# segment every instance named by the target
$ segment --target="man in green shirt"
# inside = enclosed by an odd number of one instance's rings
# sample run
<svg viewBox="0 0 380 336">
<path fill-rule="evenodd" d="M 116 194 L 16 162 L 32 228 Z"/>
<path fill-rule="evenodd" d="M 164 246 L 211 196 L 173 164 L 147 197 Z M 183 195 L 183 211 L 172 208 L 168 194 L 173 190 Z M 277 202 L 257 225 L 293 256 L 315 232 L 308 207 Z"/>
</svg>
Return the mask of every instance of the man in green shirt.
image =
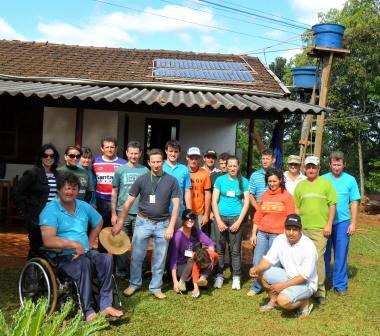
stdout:
<svg viewBox="0 0 380 336">
<path fill-rule="evenodd" d="M 331 235 L 332 227 L 336 209 L 337 197 L 335 190 L 331 182 L 319 176 L 320 167 L 319 162 L 319 158 L 314 156 L 310 156 L 305 159 L 305 166 L 306 180 L 301 181 L 297 186 L 294 193 L 294 197 L 297 209 L 302 221 L 303 227 L 303 233 L 313 241 L 316 247 L 318 255 L 317 269 L 318 277 L 318 289 L 314 296 L 319 304 L 324 304 L 326 300 L 325 283 L 325 273 L 324 254 L 326 250 L 327 239 Z"/>
</svg>

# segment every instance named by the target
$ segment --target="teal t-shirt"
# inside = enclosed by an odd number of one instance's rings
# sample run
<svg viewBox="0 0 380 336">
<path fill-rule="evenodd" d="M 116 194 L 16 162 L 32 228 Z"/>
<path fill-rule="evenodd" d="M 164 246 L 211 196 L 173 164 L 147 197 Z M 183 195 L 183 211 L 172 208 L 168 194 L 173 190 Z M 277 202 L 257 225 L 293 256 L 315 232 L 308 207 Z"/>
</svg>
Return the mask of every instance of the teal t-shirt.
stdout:
<svg viewBox="0 0 380 336">
<path fill-rule="evenodd" d="M 142 165 L 137 165 L 137 167 L 130 167 L 126 164 L 121 166 L 115 171 L 113 179 L 112 186 L 118 188 L 117 211 L 121 211 L 124 204 L 128 197 L 130 188 L 139 176 L 143 175 L 149 172 L 148 168 Z M 129 211 L 129 215 L 130 214 L 136 215 L 138 212 L 139 196 L 138 196 Z"/>
<path fill-rule="evenodd" d="M 243 206 L 242 200 L 244 199 L 242 194 L 246 191 L 248 191 L 248 181 L 246 178 L 242 177 L 243 190 L 240 190 L 238 178 L 232 179 L 226 174 L 218 177 L 215 182 L 214 189 L 220 190 L 220 195 L 218 205 L 219 212 L 221 216 L 239 216 L 242 210 Z"/>
<path fill-rule="evenodd" d="M 89 250 L 89 245 L 87 231 L 89 224 L 93 229 L 101 222 L 102 218 L 101 216 L 92 206 L 85 202 L 80 200 L 76 200 L 75 214 L 71 214 L 65 210 L 56 196 L 52 201 L 47 204 L 40 214 L 39 218 L 40 222 L 39 226 L 51 226 L 56 228 L 56 236 L 65 239 L 72 241 L 75 241 L 81 244 L 86 252 Z M 64 250 L 61 255 L 75 254 L 75 250 L 69 249 L 71 250 Z"/>
<path fill-rule="evenodd" d="M 351 219 L 350 210 L 350 206 L 349 206 L 352 201 L 357 201 L 361 199 L 358 184 L 353 176 L 344 172 L 338 177 L 340 178 L 335 178 L 331 172 L 326 174 L 322 175 L 322 177 L 327 179 L 332 182 L 336 191 L 338 197 L 338 201 L 336 210 L 336 214 L 334 220 L 334 224 L 336 224 Z"/>
<path fill-rule="evenodd" d="M 338 200 L 334 187 L 331 182 L 324 178 L 318 177 L 314 182 L 310 182 L 306 179 L 300 182 L 296 187 L 294 194 L 294 198 L 296 206 L 299 210 L 303 229 L 323 229 L 327 224 L 328 218 L 329 206 L 336 204 Z"/>
</svg>

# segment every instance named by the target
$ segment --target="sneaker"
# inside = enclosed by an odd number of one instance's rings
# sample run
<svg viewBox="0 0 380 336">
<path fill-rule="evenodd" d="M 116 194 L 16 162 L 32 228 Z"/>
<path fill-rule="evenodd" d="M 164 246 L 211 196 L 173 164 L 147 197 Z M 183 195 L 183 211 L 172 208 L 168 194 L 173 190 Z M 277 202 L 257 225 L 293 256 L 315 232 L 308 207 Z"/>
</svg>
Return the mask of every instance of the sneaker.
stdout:
<svg viewBox="0 0 380 336">
<path fill-rule="evenodd" d="M 214 288 L 216 288 L 221 289 L 223 285 L 224 280 L 223 276 L 217 276 L 214 283 Z"/>
<path fill-rule="evenodd" d="M 125 296 L 129 296 L 128 297 L 133 295 L 137 290 L 137 289 L 133 287 L 129 287 L 123 291 L 123 293 Z"/>
<path fill-rule="evenodd" d="M 309 316 L 313 308 L 313 304 L 309 304 L 308 306 L 304 308 L 299 310 L 299 318 L 305 318 Z"/>
<path fill-rule="evenodd" d="M 257 294 L 258 296 L 258 293 L 251 289 L 247 292 L 247 296 L 252 297 L 256 296 Z"/>
<path fill-rule="evenodd" d="M 182 279 L 180 279 L 179 282 L 179 289 L 181 292 L 185 292 L 186 290 L 186 282 Z"/>
<path fill-rule="evenodd" d="M 156 297 L 154 298 L 160 299 L 158 300 L 166 299 L 167 296 L 163 293 L 160 291 L 155 292 L 151 293 Z"/>
<path fill-rule="evenodd" d="M 208 283 L 208 282 L 205 276 L 202 275 L 202 277 L 201 275 L 197 283 L 198 285 L 198 286 L 202 287 L 206 287 Z"/>
<path fill-rule="evenodd" d="M 232 287 L 233 290 L 240 290 L 241 288 L 240 281 L 240 277 L 238 276 L 233 276 Z"/>
</svg>

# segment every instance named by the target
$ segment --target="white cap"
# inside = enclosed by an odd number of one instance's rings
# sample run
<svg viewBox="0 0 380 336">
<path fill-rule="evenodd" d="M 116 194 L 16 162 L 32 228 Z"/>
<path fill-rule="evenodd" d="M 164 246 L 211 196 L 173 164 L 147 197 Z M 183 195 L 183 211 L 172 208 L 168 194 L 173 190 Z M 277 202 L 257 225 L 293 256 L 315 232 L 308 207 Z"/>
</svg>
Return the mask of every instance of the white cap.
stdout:
<svg viewBox="0 0 380 336">
<path fill-rule="evenodd" d="M 187 152 L 187 156 L 198 155 L 196 156 L 201 156 L 201 153 L 199 148 L 197 147 L 190 147 Z"/>
<path fill-rule="evenodd" d="M 305 167 L 307 164 L 312 164 L 318 166 L 319 166 L 320 162 L 318 157 L 314 156 L 310 156 L 306 158 L 304 163 Z"/>
</svg>

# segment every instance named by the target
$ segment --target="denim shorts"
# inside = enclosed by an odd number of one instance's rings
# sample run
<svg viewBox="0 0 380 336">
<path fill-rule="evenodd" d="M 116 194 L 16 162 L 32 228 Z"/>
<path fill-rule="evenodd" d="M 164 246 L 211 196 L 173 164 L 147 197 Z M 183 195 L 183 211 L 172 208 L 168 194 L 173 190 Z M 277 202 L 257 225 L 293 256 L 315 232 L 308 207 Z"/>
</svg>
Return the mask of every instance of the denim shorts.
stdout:
<svg viewBox="0 0 380 336">
<path fill-rule="evenodd" d="M 294 303 L 300 300 L 307 299 L 313 295 L 314 291 L 307 286 L 307 284 L 298 285 L 289 287 L 280 292 L 289 299 L 289 302 Z M 263 276 L 266 282 L 273 284 L 290 280 L 284 269 L 277 267 L 272 267 L 265 271 Z"/>
</svg>

